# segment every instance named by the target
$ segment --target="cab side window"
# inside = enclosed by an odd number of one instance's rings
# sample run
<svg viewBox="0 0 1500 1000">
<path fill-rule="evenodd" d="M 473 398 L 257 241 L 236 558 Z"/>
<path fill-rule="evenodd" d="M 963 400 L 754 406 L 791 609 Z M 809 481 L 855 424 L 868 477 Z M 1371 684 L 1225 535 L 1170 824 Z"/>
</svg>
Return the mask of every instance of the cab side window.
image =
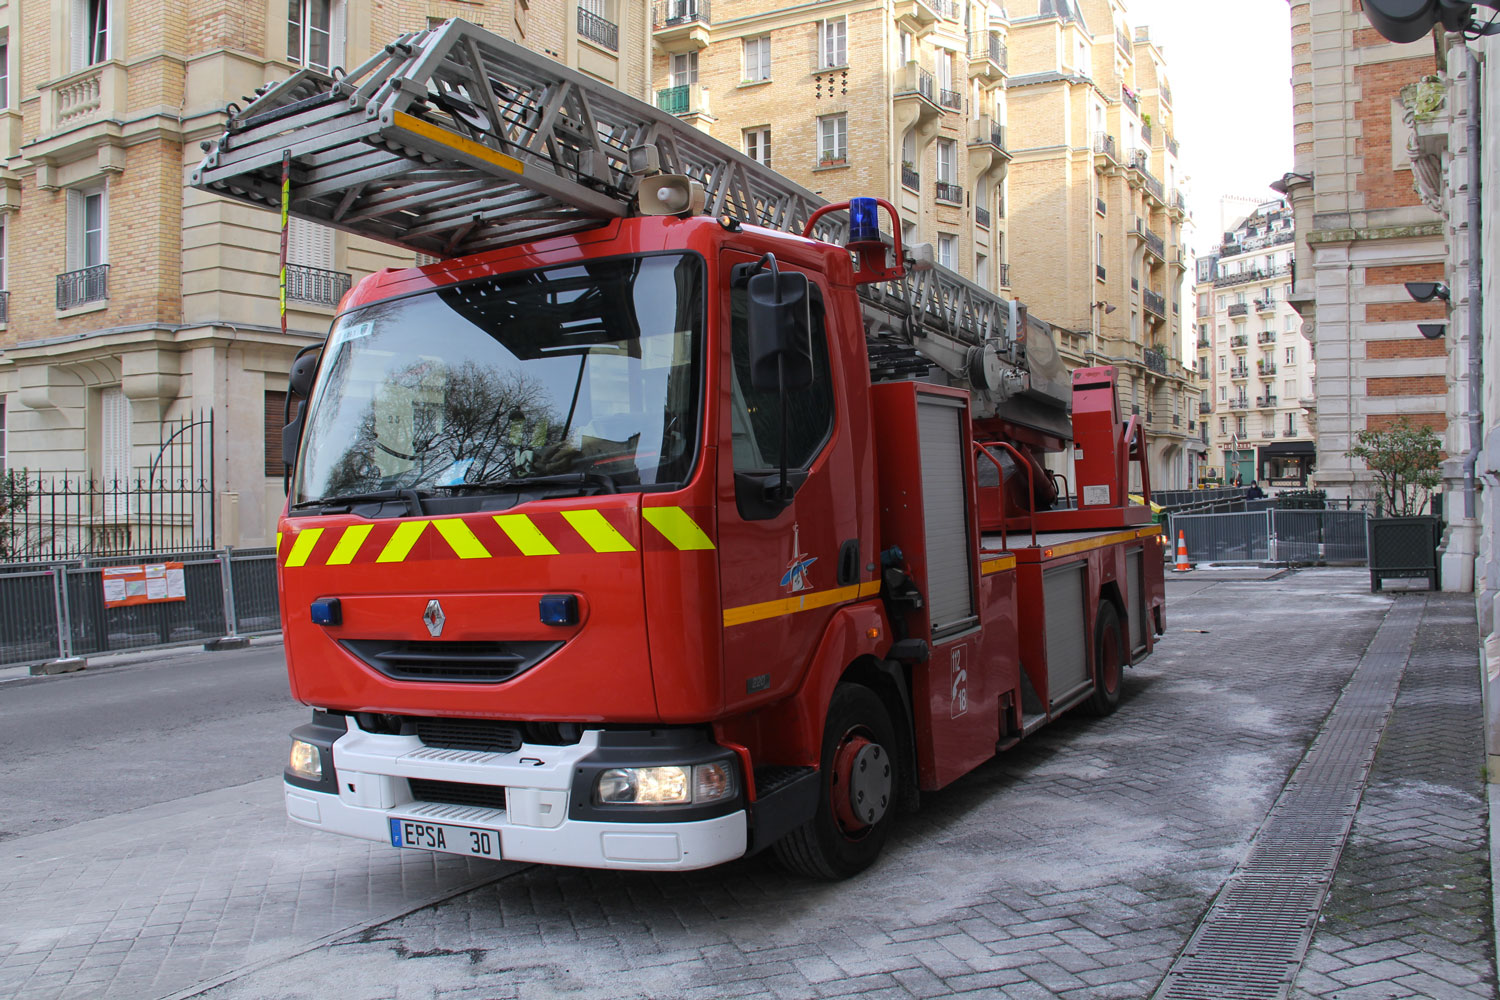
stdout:
<svg viewBox="0 0 1500 1000">
<path fill-rule="evenodd" d="M 743 287 L 732 291 L 731 306 L 732 315 L 731 346 L 734 373 L 731 382 L 733 465 L 735 472 L 766 473 L 778 469 L 782 458 L 781 405 L 777 390 L 759 391 L 751 385 L 748 326 L 748 295 Z M 789 391 L 787 402 L 788 425 L 787 442 L 787 464 L 790 469 L 808 469 L 830 436 L 833 424 L 834 405 L 825 328 L 825 307 L 819 287 L 812 285 L 812 341 L 813 383 L 806 389 Z"/>
</svg>

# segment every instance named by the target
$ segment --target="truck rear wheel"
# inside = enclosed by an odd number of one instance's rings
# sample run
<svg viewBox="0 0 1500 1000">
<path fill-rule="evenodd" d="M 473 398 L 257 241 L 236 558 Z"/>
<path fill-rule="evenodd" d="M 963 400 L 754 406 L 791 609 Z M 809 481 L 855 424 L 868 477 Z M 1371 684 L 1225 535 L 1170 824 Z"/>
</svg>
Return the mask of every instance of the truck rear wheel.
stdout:
<svg viewBox="0 0 1500 1000">
<path fill-rule="evenodd" d="M 866 687 L 842 683 L 834 692 L 828 712 L 820 763 L 821 794 L 814 818 L 773 845 L 778 860 L 791 871 L 814 878 L 834 880 L 850 877 L 872 864 L 881 851 L 892 824 L 899 779 L 895 729 L 883 701 Z"/>
<path fill-rule="evenodd" d="M 1095 690 L 1088 704 L 1090 713 L 1102 717 L 1114 712 L 1120 700 L 1124 643 L 1118 614 L 1112 602 L 1101 601 L 1096 617 L 1094 641 L 1095 661 Z"/>
</svg>

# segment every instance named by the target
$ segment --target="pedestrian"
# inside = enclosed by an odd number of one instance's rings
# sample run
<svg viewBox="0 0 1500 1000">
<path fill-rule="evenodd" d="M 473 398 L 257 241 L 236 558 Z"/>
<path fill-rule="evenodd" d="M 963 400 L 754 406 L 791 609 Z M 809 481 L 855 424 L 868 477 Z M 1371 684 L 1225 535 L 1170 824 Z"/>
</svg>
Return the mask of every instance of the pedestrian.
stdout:
<svg viewBox="0 0 1500 1000">
<path fill-rule="evenodd" d="M 1266 495 L 1259 485 L 1258 480 L 1252 480 L 1252 484 L 1247 491 L 1246 496 L 1246 500 L 1254 500 L 1263 499 Z"/>
<path fill-rule="evenodd" d="M 1232 481 L 1232 486 L 1237 489 L 1242 487 L 1242 480 L 1240 475 L 1236 474 Z"/>
</svg>

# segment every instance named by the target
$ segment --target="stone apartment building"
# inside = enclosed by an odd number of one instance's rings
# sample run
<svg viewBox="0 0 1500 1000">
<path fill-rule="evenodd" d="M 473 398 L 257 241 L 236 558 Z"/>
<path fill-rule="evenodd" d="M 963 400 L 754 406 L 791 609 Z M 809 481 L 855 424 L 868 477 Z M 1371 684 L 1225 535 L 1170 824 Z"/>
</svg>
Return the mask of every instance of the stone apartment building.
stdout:
<svg viewBox="0 0 1500 1000">
<path fill-rule="evenodd" d="M 212 411 L 217 544 L 269 545 L 283 497 L 278 433 L 287 372 L 296 350 L 323 339 L 342 291 L 376 268 L 412 264 L 410 253 L 298 222 L 290 232 L 288 333 L 281 334 L 278 304 L 279 227 L 277 217 L 190 190 L 186 179 L 202 155 L 198 142 L 221 131 L 225 106 L 303 67 L 355 67 L 399 33 L 462 16 L 645 98 L 649 16 L 642 6 L 526 0 L 395 0 L 379 4 L 330 0 L 0 0 L 0 421 L 0 466 L 107 481 L 139 480 L 159 456 L 164 424 Z"/>
<path fill-rule="evenodd" d="M 1069 364 L 1113 364 L 1119 366 L 1122 404 L 1144 420 L 1150 444 L 1153 487 L 1187 488 L 1204 449 L 1198 424 L 1196 370 L 1184 344 L 1184 299 L 1189 263 L 1183 232 L 1187 218 L 1166 57 L 1121 0 L 1013 0 L 1008 4 L 1011 77 L 1006 88 L 1012 152 L 1008 194 L 1011 282 L 1015 295 L 1054 323 L 1071 331 L 1060 345 Z"/>
<path fill-rule="evenodd" d="M 1209 461 L 1219 481 L 1258 480 L 1279 488 L 1305 488 L 1314 462 L 1312 365 L 1311 346 L 1302 333 L 1302 321 L 1290 304 L 1295 233 L 1291 209 L 1283 200 L 1262 205 L 1223 234 L 1223 241 L 1212 254 L 1197 260 L 1197 357 L 1202 394 L 1198 406 L 1208 433 Z"/>
<path fill-rule="evenodd" d="M 1442 279 L 1447 240 L 1441 219 L 1418 193 L 1407 152 L 1401 90 L 1437 69 L 1431 40 L 1402 45 L 1389 43 L 1370 27 L 1358 7 L 1341 0 L 1292 0 L 1295 169 L 1279 183 L 1291 200 L 1296 220 L 1297 246 L 1292 304 L 1303 317 L 1305 331 L 1316 352 L 1317 446 L 1315 485 L 1339 497 L 1365 494 L 1368 471 L 1346 453 L 1361 430 L 1383 428 L 1402 415 L 1447 434 L 1451 394 L 1461 390 L 1447 379 L 1450 340 L 1422 338 L 1416 324 L 1447 319 L 1443 302 L 1415 303 L 1402 286 L 1405 281 Z"/>
<path fill-rule="evenodd" d="M 887 199 L 897 208 L 906 240 L 931 244 L 936 260 L 994 293 L 1008 290 L 1005 183 L 1008 164 L 1005 95 L 1007 72 L 1006 24 L 1002 9 L 983 0 L 828 0 L 811 7 L 768 0 L 732 3 L 716 0 L 658 0 L 653 10 L 655 103 L 829 200 L 868 195 Z"/>
</svg>

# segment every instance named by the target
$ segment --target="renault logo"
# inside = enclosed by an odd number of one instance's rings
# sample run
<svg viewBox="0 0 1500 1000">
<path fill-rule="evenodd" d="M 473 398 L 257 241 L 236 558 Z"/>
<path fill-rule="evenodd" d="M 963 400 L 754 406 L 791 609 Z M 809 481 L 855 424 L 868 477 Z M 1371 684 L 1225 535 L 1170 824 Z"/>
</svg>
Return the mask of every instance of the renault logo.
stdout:
<svg viewBox="0 0 1500 1000">
<path fill-rule="evenodd" d="M 431 599 L 427 604 L 422 618 L 431 636 L 435 638 L 441 635 L 445 622 L 445 617 L 442 607 L 437 599 Z"/>
</svg>

